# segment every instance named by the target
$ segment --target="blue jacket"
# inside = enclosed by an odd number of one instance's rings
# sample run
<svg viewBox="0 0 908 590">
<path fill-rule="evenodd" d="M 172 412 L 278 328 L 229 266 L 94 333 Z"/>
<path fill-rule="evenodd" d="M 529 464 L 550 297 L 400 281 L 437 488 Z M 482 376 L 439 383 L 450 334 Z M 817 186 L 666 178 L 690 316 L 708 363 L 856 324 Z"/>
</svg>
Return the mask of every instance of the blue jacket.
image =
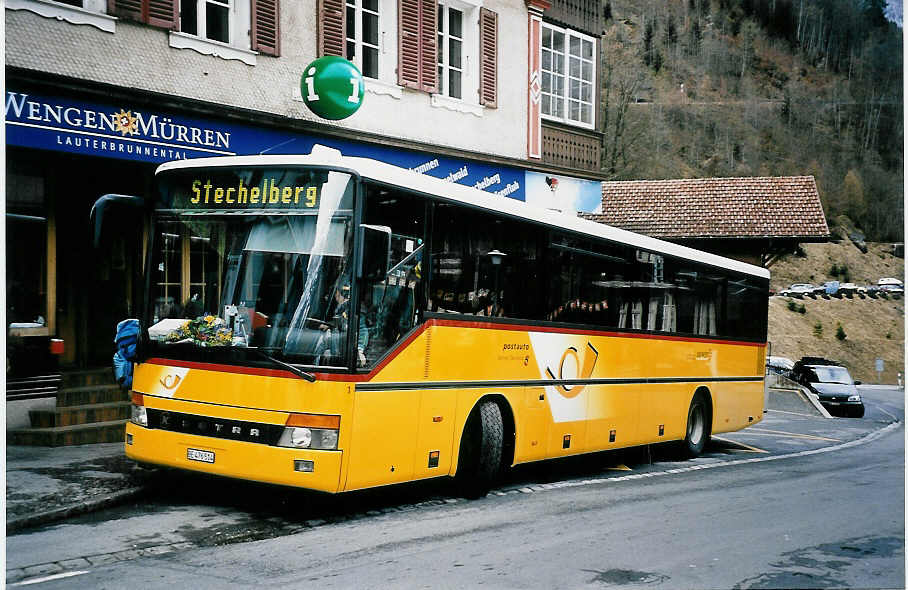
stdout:
<svg viewBox="0 0 908 590">
<path fill-rule="evenodd" d="M 117 349 L 113 357 L 113 368 L 117 383 L 126 388 L 131 387 L 133 375 L 133 363 L 135 359 L 140 327 L 138 319 L 127 319 L 118 323 L 114 341 Z"/>
</svg>

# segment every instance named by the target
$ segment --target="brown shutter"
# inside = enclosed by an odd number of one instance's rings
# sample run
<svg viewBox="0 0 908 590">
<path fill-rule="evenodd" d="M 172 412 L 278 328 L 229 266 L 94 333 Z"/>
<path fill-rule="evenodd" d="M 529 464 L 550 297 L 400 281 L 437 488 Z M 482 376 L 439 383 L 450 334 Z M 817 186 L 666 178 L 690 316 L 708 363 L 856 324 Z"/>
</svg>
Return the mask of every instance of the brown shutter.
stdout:
<svg viewBox="0 0 908 590">
<path fill-rule="evenodd" d="M 480 70 L 479 99 L 481 105 L 492 108 L 497 108 L 497 20 L 497 13 L 481 7 L 479 20 L 480 36 Z"/>
<path fill-rule="evenodd" d="M 421 63 L 420 80 L 420 89 L 432 93 L 437 91 L 438 85 L 437 23 L 438 7 L 438 0 L 420 0 L 421 7 L 420 58 Z"/>
<path fill-rule="evenodd" d="M 144 22 L 142 6 L 144 0 L 108 0 L 108 14 L 128 20 Z"/>
<path fill-rule="evenodd" d="M 280 19 L 279 0 L 252 0 L 252 16 L 251 49 L 260 53 L 275 56 L 280 56 L 280 46 L 279 23 Z"/>
<path fill-rule="evenodd" d="M 108 0 L 108 13 L 119 18 L 141 22 L 154 26 L 177 31 L 179 21 L 178 0 Z"/>
<path fill-rule="evenodd" d="M 435 92 L 437 88 L 437 0 L 399 0 L 399 19 L 398 85 L 430 92 Z"/>
<path fill-rule="evenodd" d="M 419 75 L 420 67 L 420 0 L 400 0 L 398 9 L 399 21 L 398 84 L 405 87 L 418 89 L 420 79 Z"/>
<path fill-rule="evenodd" d="M 346 33 L 346 5 L 345 0 L 318 0 L 317 5 L 317 51 L 319 57 L 329 55 L 345 57 Z"/>
<path fill-rule="evenodd" d="M 146 22 L 150 25 L 177 31 L 179 22 L 179 7 L 178 0 L 144 0 L 147 2 L 146 11 L 147 18 Z"/>
</svg>

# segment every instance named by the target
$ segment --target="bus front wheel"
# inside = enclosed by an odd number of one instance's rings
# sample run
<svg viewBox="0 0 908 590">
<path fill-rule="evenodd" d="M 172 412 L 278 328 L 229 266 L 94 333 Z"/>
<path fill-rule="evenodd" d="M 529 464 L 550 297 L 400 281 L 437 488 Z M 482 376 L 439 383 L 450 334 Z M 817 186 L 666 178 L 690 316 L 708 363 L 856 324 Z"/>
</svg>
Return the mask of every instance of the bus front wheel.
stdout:
<svg viewBox="0 0 908 590">
<path fill-rule="evenodd" d="M 698 393 L 693 399 L 689 408 L 687 420 L 686 433 L 685 437 L 681 444 L 681 450 L 686 458 L 696 458 L 702 453 L 710 437 L 710 430 L 708 402 L 705 395 Z"/>
<path fill-rule="evenodd" d="M 455 478 L 461 493 L 467 498 L 476 499 L 485 496 L 491 488 L 501 470 L 504 426 L 500 407 L 493 401 L 487 400 L 480 403 L 472 412 L 467 422 L 460 447 L 457 472 Z"/>
</svg>

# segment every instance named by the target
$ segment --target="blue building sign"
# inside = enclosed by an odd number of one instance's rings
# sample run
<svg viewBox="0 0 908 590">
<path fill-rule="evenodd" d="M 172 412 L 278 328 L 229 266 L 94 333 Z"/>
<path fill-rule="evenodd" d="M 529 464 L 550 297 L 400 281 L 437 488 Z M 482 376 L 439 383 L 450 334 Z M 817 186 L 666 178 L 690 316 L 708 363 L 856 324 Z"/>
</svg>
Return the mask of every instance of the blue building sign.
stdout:
<svg viewBox="0 0 908 590">
<path fill-rule="evenodd" d="M 521 169 L 329 138 L 205 119 L 190 118 L 161 111 L 139 109 L 127 104 L 114 105 L 88 102 L 67 98 L 18 92 L 7 90 L 5 99 L 6 145 L 154 163 L 161 163 L 173 160 L 225 155 L 282 154 L 308 154 L 316 143 L 339 149 L 344 155 L 371 158 L 421 173 L 523 201 L 526 200 L 526 172 Z"/>
</svg>

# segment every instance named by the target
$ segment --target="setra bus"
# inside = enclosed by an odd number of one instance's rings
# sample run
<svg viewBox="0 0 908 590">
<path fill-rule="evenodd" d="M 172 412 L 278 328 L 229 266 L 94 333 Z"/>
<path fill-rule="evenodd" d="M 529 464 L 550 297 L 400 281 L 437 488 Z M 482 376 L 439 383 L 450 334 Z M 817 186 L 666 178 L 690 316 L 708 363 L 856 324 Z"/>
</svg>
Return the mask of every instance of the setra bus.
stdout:
<svg viewBox="0 0 908 590">
<path fill-rule="evenodd" d="M 441 476 L 453 476 L 467 496 L 481 497 L 508 466 L 541 460 L 672 440 L 691 458 L 701 453 L 711 434 L 738 430 L 762 420 L 769 272 L 762 268 L 554 212 L 365 158 L 345 157 L 335 150 L 317 147 L 310 156 L 264 155 L 194 159 L 163 164 L 157 169 L 154 198 L 147 201 L 144 328 L 134 371 L 131 418 L 126 429 L 125 455 L 138 462 L 334 493 Z"/>
</svg>

